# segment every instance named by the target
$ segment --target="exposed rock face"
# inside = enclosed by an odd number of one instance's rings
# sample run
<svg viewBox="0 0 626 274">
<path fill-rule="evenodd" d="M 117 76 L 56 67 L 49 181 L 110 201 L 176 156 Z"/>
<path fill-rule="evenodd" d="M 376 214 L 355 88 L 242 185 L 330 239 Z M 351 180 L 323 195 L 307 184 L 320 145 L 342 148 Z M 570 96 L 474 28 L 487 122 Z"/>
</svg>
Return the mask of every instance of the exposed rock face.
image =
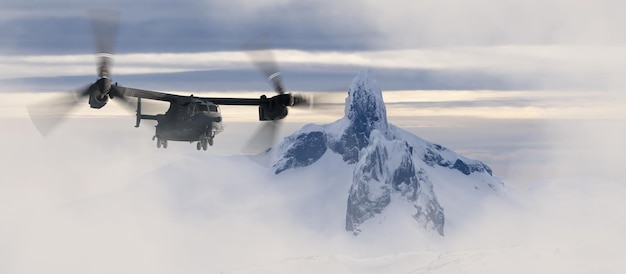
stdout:
<svg viewBox="0 0 626 274">
<path fill-rule="evenodd" d="M 319 129 L 315 129 L 313 125 L 310 125 L 313 131 L 300 133 L 289 136 L 282 142 L 278 148 L 278 153 L 283 156 L 276 161 L 273 166 L 276 174 L 288 169 L 292 169 L 307 166 L 319 160 L 326 152 L 328 139 L 326 134 L 321 127 Z"/>
<path fill-rule="evenodd" d="M 423 169 L 416 170 L 413 160 L 413 148 L 404 140 L 388 140 L 376 129 L 370 136 L 371 145 L 361 151 L 360 158 L 355 167 L 353 182 L 349 193 L 346 220 L 346 230 L 351 231 L 356 235 L 360 232 L 359 226 L 365 221 L 381 213 L 391 201 L 391 194 L 395 192 L 415 207 L 416 212 L 413 216 L 422 226 L 430 230 L 435 230 L 443 236 L 444 219 L 443 210 L 437 201 L 431 183 Z"/>
<path fill-rule="evenodd" d="M 445 167 L 444 172 L 460 172 L 466 175 L 480 173 L 491 178 L 491 169 L 480 161 L 468 159 L 439 145 L 428 142 L 406 132 L 388 123 L 381 90 L 368 71 L 363 71 L 353 81 L 346 98 L 345 115 L 342 119 L 327 125 L 307 125 L 292 135 L 285 138 L 277 148 L 273 167 L 276 174 L 292 169 L 304 168 L 319 160 L 324 154 L 330 152 L 340 154 L 347 164 L 354 165 L 353 180 L 347 199 L 346 230 L 356 235 L 360 233 L 362 224 L 378 214 L 383 214 L 388 205 L 396 199 L 400 202 L 410 204 L 415 210 L 411 217 L 415 219 L 419 225 L 430 231 L 436 231 L 439 235 L 444 235 L 444 211 L 437 199 L 429 173 Z"/>
<path fill-rule="evenodd" d="M 355 163 L 359 158 L 359 151 L 369 144 L 369 137 L 372 130 L 376 129 L 385 135 L 388 134 L 388 126 L 385 105 L 382 98 L 382 92 L 378 85 L 370 75 L 368 71 L 363 71 L 354 79 L 346 97 L 345 117 L 349 122 L 347 126 L 339 138 L 332 146 L 333 151 L 343 155 L 343 159 L 348 163 Z"/>
<path fill-rule="evenodd" d="M 488 166 L 483 163 L 479 161 L 473 160 L 468 160 L 464 161 L 460 159 L 455 159 L 454 164 L 450 159 L 446 159 L 439 153 L 442 152 L 448 151 L 446 148 L 436 144 L 432 144 L 427 147 L 423 156 L 422 161 L 431 167 L 436 165 L 444 167 L 448 167 L 451 169 L 455 169 L 461 172 L 466 175 L 469 175 L 474 172 L 486 172 L 490 175 L 492 175 L 492 170 Z"/>
</svg>

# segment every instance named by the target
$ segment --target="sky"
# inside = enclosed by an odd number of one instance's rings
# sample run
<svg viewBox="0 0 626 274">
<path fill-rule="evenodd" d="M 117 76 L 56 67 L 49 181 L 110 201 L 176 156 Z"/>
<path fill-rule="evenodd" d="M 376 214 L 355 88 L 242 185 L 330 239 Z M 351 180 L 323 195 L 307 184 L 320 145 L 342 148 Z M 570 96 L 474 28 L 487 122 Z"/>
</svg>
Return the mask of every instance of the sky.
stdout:
<svg viewBox="0 0 626 274">
<path fill-rule="evenodd" d="M 258 96 L 272 91 L 241 49 L 245 43 L 261 35 L 270 39 L 289 91 L 345 91 L 352 78 L 362 69 L 370 69 L 384 91 L 389 121 L 426 139 L 491 165 L 495 174 L 528 195 L 531 210 L 512 213 L 497 206 L 490 207 L 475 226 L 442 246 L 433 244 L 434 252 L 402 247 L 410 252 L 392 258 L 431 258 L 423 263 L 454 272 L 454 266 L 485 273 L 471 261 L 538 262 L 557 272 L 570 273 L 564 266 L 586 259 L 611 271 L 615 254 L 624 254 L 613 242 L 619 242 L 624 226 L 620 204 L 624 185 L 623 153 L 626 53 L 624 1 L 507 0 L 381 1 L 302 1 L 280 0 L 246 1 L 111 1 L 105 7 L 121 10 L 121 22 L 115 45 L 113 79 L 126 86 L 189 94 Z M 133 272 L 147 270 L 158 274 L 187 264 L 191 273 L 210 267 L 203 259 L 218 265 L 214 270 L 237 270 L 236 253 L 244 252 L 249 272 L 269 268 L 290 272 L 289 265 L 280 262 L 303 245 L 319 244 L 300 252 L 294 266 L 321 265 L 362 272 L 378 262 L 384 267 L 400 263 L 381 254 L 363 254 L 353 251 L 369 243 L 330 233 L 333 239 L 302 228 L 301 220 L 279 209 L 291 199 L 281 190 L 254 187 L 250 174 L 263 174 L 260 168 L 248 163 L 241 165 L 255 171 L 247 175 L 234 170 L 239 144 L 248 138 L 256 109 L 223 107 L 227 130 L 217 139 L 213 154 L 199 156 L 187 150 L 195 147 L 177 142 L 166 151 L 155 150 L 150 127 L 134 129 L 134 117 L 112 103 L 98 113 L 83 106 L 51 137 L 44 140 L 28 122 L 24 106 L 56 97 L 57 93 L 76 89 L 96 80 L 93 41 L 86 10 L 103 7 L 100 1 L 25 0 L 0 2 L 0 127 L 4 133 L 0 161 L 5 168 L 1 196 L 10 205 L 0 210 L 0 235 L 0 272 L 6 269 L 24 273 L 41 273 L 33 261 L 58 271 L 114 270 L 97 258 L 107 257 Z M 307 122 L 325 123 L 341 117 L 341 110 L 324 115 L 292 110 L 281 135 L 289 134 Z M 205 162 L 240 175 L 235 180 L 204 186 L 211 177 L 203 171 Z M 245 244 L 260 239 L 276 248 L 264 262 L 252 259 L 260 251 Z M 180 189 L 172 183 L 179 180 L 174 174 L 186 174 L 188 180 Z M 231 242 L 238 244 L 227 251 L 206 248 L 211 245 L 226 245 Z M 241 239 L 228 231 L 243 233 L 256 226 L 256 232 Z M 80 257 L 79 263 L 64 265 L 63 256 Z M 241 193 L 235 207 L 228 200 Z M 287 193 L 307 194 L 289 187 Z M 248 191 L 227 185 L 232 181 Z M 471 239 L 491 239 L 480 244 Z M 262 221 L 267 216 L 276 226 Z M 279 229 L 280 224 L 295 230 Z M 259 198 L 254 191 L 268 195 Z"/>
<path fill-rule="evenodd" d="M 580 44 L 613 45 L 625 42 L 626 34 L 620 27 L 625 22 L 618 12 L 624 3 L 614 0 L 569 2 L 562 0 L 536 1 L 500 1 L 486 0 L 466 2 L 458 0 L 436 1 L 405 1 L 399 0 L 383 3 L 376 1 L 334 1 L 326 0 L 308 1 L 270 0 L 256 1 L 252 4 L 246 1 L 180 1 L 173 5 L 166 1 L 125 1 L 115 0 L 107 2 L 107 7 L 122 11 L 124 28 L 120 34 L 119 49 L 123 52 L 182 52 L 218 49 L 236 50 L 245 40 L 262 33 L 270 33 L 279 47 L 320 50 L 392 49 L 396 48 L 509 45 L 514 44 Z M 60 36 L 56 34 L 88 33 L 88 26 L 79 24 L 86 9 L 102 8 L 101 3 L 94 1 L 44 1 L 2 2 L 4 36 L 11 38 L 9 44 L 20 45 L 20 50 L 38 52 L 74 52 L 72 45 L 89 53 L 88 40 L 76 35 Z"/>
<path fill-rule="evenodd" d="M 179 1 L 175 4 L 135 1 L 108 1 L 106 7 L 120 10 L 121 20 L 115 46 L 117 55 L 113 78 L 123 83 L 167 90 L 205 90 L 260 89 L 264 87 L 246 56 L 240 53 L 243 45 L 259 36 L 268 37 L 274 47 L 282 50 L 276 53 L 284 72 L 287 87 L 294 90 L 334 90 L 345 87 L 348 80 L 362 68 L 374 69 L 386 89 L 412 90 L 417 89 L 527 90 L 558 89 L 585 91 L 598 88 L 612 90 L 624 84 L 621 75 L 626 62 L 623 49 L 626 34 L 620 27 L 624 20 L 617 12 L 623 4 L 618 1 L 513 1 L 399 1 L 380 3 L 376 1 L 308 1 L 269 0 L 250 3 L 243 1 Z M 7 84 L 37 83 L 38 88 L 66 89 L 73 83 L 81 83 L 93 74 L 93 54 L 95 50 L 86 10 L 101 8 L 100 2 L 78 1 L 29 1 L 1 2 L 0 35 L 0 71 Z"/>
</svg>

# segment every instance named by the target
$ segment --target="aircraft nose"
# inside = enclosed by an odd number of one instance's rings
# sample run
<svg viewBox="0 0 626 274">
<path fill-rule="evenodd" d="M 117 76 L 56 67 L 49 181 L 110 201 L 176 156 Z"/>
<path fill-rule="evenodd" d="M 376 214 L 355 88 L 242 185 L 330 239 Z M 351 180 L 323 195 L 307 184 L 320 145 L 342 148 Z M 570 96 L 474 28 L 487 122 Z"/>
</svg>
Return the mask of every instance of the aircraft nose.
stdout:
<svg viewBox="0 0 626 274">
<path fill-rule="evenodd" d="M 220 116 L 213 116 L 209 114 L 205 114 L 204 116 L 204 120 L 207 122 L 220 122 L 222 121 L 222 117 Z"/>
</svg>

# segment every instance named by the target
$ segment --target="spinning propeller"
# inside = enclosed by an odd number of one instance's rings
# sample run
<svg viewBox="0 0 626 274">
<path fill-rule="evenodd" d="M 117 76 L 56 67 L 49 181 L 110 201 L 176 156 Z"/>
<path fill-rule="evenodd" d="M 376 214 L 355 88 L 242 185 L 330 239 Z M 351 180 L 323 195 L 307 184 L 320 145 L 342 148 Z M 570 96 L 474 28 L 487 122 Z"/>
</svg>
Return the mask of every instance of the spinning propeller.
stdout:
<svg viewBox="0 0 626 274">
<path fill-rule="evenodd" d="M 306 108 L 320 107 L 327 104 L 315 104 L 316 101 L 324 102 L 329 100 L 320 100 L 326 97 L 321 94 L 313 94 L 309 95 L 288 93 L 283 83 L 282 78 L 271 47 L 268 41 L 264 38 L 258 38 L 244 45 L 244 49 L 248 53 L 256 67 L 265 75 L 266 79 L 270 85 L 279 96 L 274 97 L 282 100 L 269 101 L 268 99 L 267 104 L 274 104 L 278 103 L 282 105 L 280 109 L 284 111 L 284 114 L 276 116 L 268 121 L 262 121 L 260 126 L 258 127 L 253 136 L 245 145 L 243 151 L 244 154 L 256 154 L 273 146 L 276 140 L 277 133 L 280 129 L 282 122 L 288 112 L 287 107 Z M 262 108 L 266 107 L 270 109 L 277 106 L 267 106 L 261 105 Z"/>
<path fill-rule="evenodd" d="M 111 88 L 111 68 L 113 52 L 120 16 L 119 12 L 114 10 L 101 9 L 90 11 L 89 16 L 91 22 L 94 39 L 97 52 L 97 72 L 99 79 L 94 83 L 73 92 L 66 93 L 52 100 L 27 106 L 27 110 L 32 120 L 36 127 L 43 136 L 49 135 L 85 97 L 89 97 L 89 103 L 92 108 L 100 108 L 106 104 L 109 98 L 120 97 L 123 101 L 127 100 L 116 90 Z"/>
</svg>

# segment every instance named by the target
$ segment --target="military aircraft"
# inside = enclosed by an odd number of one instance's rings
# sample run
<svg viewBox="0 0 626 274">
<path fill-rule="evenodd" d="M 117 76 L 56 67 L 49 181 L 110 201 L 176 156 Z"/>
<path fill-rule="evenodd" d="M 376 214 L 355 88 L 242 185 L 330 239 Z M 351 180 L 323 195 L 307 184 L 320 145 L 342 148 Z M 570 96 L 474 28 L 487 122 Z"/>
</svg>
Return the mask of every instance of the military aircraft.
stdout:
<svg viewBox="0 0 626 274">
<path fill-rule="evenodd" d="M 213 145 L 215 136 L 223 131 L 222 117 L 219 105 L 258 106 L 259 120 L 264 123 L 257 131 L 257 133 L 246 146 L 247 153 L 255 153 L 272 145 L 278 128 L 278 122 L 287 116 L 289 107 L 305 106 L 313 107 L 313 97 L 302 94 L 294 94 L 286 92 L 277 66 L 270 50 L 262 43 L 253 42 L 246 46 L 256 64 L 265 74 L 267 80 L 278 94 L 271 97 L 263 95 L 258 98 L 235 98 L 186 96 L 122 86 L 111 81 L 111 68 L 113 52 L 113 42 L 119 19 L 119 12 L 109 10 L 91 11 L 91 21 L 98 53 L 96 56 L 98 61 L 98 80 L 74 93 L 64 100 L 29 106 L 28 110 L 34 123 L 45 137 L 67 114 L 73 108 L 84 98 L 88 97 L 88 102 L 91 108 L 100 109 L 108 103 L 109 99 L 118 100 L 126 105 L 136 105 L 136 122 L 135 127 L 139 127 L 141 120 L 157 120 L 156 131 L 153 137 L 158 148 L 167 148 L 169 141 L 178 141 L 196 143 L 197 150 L 204 150 Z M 169 102 L 169 109 L 163 114 L 149 115 L 142 113 L 142 99 Z"/>
</svg>

